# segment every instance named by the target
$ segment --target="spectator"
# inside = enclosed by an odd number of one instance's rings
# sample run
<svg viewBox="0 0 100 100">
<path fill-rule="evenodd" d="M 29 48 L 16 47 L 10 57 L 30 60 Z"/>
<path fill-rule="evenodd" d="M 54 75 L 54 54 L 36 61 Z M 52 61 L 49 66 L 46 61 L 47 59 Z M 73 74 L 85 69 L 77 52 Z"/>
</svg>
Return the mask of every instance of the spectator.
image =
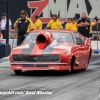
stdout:
<svg viewBox="0 0 100 100">
<path fill-rule="evenodd" d="M 71 23 L 69 25 L 69 30 L 77 31 L 77 25 L 76 27 L 77 24 L 75 18 L 73 18 L 72 20 L 71 18 Z"/>
<path fill-rule="evenodd" d="M 78 31 L 80 33 L 84 36 L 88 38 L 89 38 L 90 28 L 90 20 L 88 20 L 85 13 L 82 13 L 81 18 L 82 19 L 79 19 L 77 23 Z"/>
<path fill-rule="evenodd" d="M 25 36 L 29 33 L 34 30 L 34 25 L 30 18 L 27 17 L 27 12 L 24 10 L 22 10 L 20 14 L 21 17 L 17 19 L 15 23 L 14 24 L 15 31 L 14 35 L 16 36 L 16 32 L 18 34 L 17 45 L 17 46 L 20 45 L 21 45 L 21 44 L 25 38 Z"/>
<path fill-rule="evenodd" d="M 11 26 L 12 24 L 10 18 L 9 21 L 9 33 L 7 33 L 7 14 L 5 13 L 2 14 L 1 25 L 1 33 L 3 34 L 3 38 L 6 39 L 6 34 L 9 34 L 10 37 L 11 31 Z"/>
<path fill-rule="evenodd" d="M 58 19 L 57 15 L 55 14 L 53 15 L 52 16 L 52 20 L 50 20 L 46 27 L 48 29 L 56 29 L 54 30 L 62 29 L 62 27 L 61 23 Z"/>
<path fill-rule="evenodd" d="M 65 26 L 65 30 L 70 30 L 69 27 L 71 23 L 71 19 L 68 19 L 68 21 Z"/>
<path fill-rule="evenodd" d="M 92 38 L 92 30 L 93 26 L 97 25 L 96 24 L 96 22 L 95 22 L 92 20 L 91 19 L 90 26 L 90 38 Z"/>
<path fill-rule="evenodd" d="M 42 22 L 36 14 L 35 19 L 35 23 L 34 21 L 35 29 L 36 30 L 42 30 Z"/>
</svg>

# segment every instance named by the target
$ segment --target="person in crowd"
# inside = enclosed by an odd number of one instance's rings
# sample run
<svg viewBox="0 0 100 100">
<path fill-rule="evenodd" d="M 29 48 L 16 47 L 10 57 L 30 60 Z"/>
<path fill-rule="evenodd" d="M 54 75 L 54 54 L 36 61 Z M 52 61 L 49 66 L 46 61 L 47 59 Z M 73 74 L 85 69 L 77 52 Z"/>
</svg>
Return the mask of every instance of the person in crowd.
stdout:
<svg viewBox="0 0 100 100">
<path fill-rule="evenodd" d="M 68 21 L 65 26 L 65 30 L 69 30 L 69 27 L 71 23 L 71 18 L 69 18 Z"/>
<path fill-rule="evenodd" d="M 62 29 L 62 27 L 61 23 L 58 19 L 57 15 L 55 13 L 53 16 L 52 14 L 52 18 L 48 23 L 46 27 L 46 29 L 52 29 L 57 30 Z"/>
<path fill-rule="evenodd" d="M 90 38 L 92 38 L 92 31 L 93 27 L 97 24 L 96 23 L 94 20 L 93 22 L 93 18 L 90 23 Z"/>
<path fill-rule="evenodd" d="M 34 24 L 35 26 L 35 30 L 42 30 L 42 22 L 37 14 L 34 18 L 35 18 Z"/>
<path fill-rule="evenodd" d="M 82 13 L 81 18 L 82 19 L 79 19 L 77 23 L 78 31 L 79 33 L 88 38 L 89 38 L 90 28 L 90 21 L 91 20 L 87 19 L 87 17 L 85 13 Z"/>
<path fill-rule="evenodd" d="M 71 23 L 69 25 L 69 30 L 77 31 L 77 25 L 76 27 L 77 23 L 75 19 L 76 18 L 73 18 L 72 20 L 71 18 Z"/>
<path fill-rule="evenodd" d="M 11 32 L 12 26 L 11 28 L 12 24 L 10 18 L 9 21 L 9 32 L 8 34 L 7 31 L 7 15 L 8 14 L 4 13 L 3 12 L 1 22 L 0 27 L 1 25 L 0 30 L 1 28 L 1 32 L 3 35 L 3 39 L 6 39 L 6 35 L 9 34 L 9 38 L 11 34 Z"/>
<path fill-rule="evenodd" d="M 30 33 L 32 31 L 34 31 L 35 26 L 34 25 L 30 18 L 27 17 L 27 12 L 24 10 L 23 9 L 20 13 L 20 18 L 17 19 L 14 24 L 15 32 L 14 34 L 15 36 L 18 35 L 17 38 L 18 36 L 17 41 L 17 46 L 22 44 L 23 40 L 24 40 L 26 35 Z"/>
</svg>

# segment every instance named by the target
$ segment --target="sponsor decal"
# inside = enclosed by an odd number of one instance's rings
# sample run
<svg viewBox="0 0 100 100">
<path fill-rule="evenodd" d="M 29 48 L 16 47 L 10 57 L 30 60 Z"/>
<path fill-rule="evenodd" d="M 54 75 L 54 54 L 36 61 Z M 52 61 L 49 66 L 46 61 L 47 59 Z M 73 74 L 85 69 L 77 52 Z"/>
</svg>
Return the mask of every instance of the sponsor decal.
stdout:
<svg viewBox="0 0 100 100">
<path fill-rule="evenodd" d="M 21 21 L 18 21 L 18 23 L 21 23 Z"/>
<path fill-rule="evenodd" d="M 38 57 L 33 57 L 33 60 L 38 60 Z"/>
</svg>

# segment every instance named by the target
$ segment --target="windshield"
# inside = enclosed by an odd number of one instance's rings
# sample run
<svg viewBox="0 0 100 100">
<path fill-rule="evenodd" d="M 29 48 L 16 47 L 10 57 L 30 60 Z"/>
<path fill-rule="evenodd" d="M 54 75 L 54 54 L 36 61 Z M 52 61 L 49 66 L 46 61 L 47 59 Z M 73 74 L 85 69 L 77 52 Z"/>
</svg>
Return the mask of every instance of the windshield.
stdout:
<svg viewBox="0 0 100 100">
<path fill-rule="evenodd" d="M 74 44 L 74 41 L 72 37 L 72 34 L 67 32 L 50 32 L 52 33 L 54 38 L 55 38 L 58 43 L 65 42 L 71 43 Z M 34 33 L 30 33 L 25 39 L 23 43 L 25 44 L 36 40 L 36 39 L 38 32 L 32 32 Z"/>
<path fill-rule="evenodd" d="M 25 44 L 36 40 L 37 33 L 30 33 L 30 34 L 26 36 L 25 40 L 22 42 Z"/>
</svg>

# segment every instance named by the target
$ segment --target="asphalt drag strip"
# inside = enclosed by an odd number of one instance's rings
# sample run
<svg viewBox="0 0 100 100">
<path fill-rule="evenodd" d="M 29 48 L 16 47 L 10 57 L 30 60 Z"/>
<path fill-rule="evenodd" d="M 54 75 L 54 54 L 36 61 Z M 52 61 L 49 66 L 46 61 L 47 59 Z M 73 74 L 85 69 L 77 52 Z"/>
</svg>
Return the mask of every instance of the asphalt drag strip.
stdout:
<svg viewBox="0 0 100 100">
<path fill-rule="evenodd" d="M 14 90 L 17 92 L 22 90 L 23 91 L 36 91 L 37 94 L 20 94 L 16 95 L 8 94 L 2 95 L 4 94 L 0 94 L 0 100 L 100 100 L 99 95 L 100 77 L 100 54 L 93 54 L 88 68 L 86 71 L 77 71 L 73 73 L 69 74 L 66 74 L 62 72 L 58 72 L 42 71 L 26 71 L 24 72 L 20 75 L 15 75 L 13 71 L 10 68 L 10 66 L 9 61 L 1 61 L 0 66 L 0 91 L 3 90 L 10 90 L 10 91 Z M 51 91 L 53 93 L 51 94 L 43 94 L 40 92 L 40 95 L 38 91 Z"/>
</svg>

